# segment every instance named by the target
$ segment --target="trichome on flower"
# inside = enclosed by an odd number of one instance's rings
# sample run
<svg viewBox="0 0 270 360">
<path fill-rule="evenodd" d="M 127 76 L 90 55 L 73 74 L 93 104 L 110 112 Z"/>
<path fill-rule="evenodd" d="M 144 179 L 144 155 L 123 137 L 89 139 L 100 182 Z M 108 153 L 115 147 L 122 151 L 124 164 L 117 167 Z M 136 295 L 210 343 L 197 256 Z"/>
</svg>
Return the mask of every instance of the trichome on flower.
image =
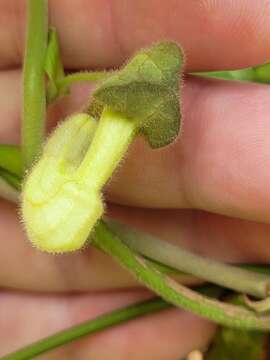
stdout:
<svg viewBox="0 0 270 360">
<path fill-rule="evenodd" d="M 176 137 L 180 129 L 179 80 L 182 63 L 182 54 L 180 48 L 173 42 L 162 42 L 136 54 L 130 62 L 122 69 L 104 81 L 95 91 L 93 95 L 92 103 L 88 109 L 88 114 L 80 114 L 71 117 L 61 125 L 57 129 L 50 137 L 41 157 L 30 173 L 25 182 L 23 190 L 22 213 L 28 235 L 33 244 L 42 250 L 55 253 L 75 250 L 81 248 L 87 240 L 89 234 L 103 213 L 102 189 L 127 151 L 129 145 L 136 135 L 142 134 L 152 148 L 159 148 L 172 142 Z M 97 118 L 97 123 L 89 113 Z"/>
</svg>

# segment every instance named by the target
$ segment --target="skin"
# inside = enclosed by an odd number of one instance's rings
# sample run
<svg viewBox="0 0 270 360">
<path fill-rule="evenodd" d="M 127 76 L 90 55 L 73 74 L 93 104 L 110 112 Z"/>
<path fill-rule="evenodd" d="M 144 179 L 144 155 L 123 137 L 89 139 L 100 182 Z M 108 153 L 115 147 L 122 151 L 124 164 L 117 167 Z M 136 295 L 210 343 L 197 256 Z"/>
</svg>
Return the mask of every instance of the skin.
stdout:
<svg viewBox="0 0 270 360">
<path fill-rule="evenodd" d="M 244 262 L 268 262 L 270 258 L 269 246 L 270 224 L 269 204 L 270 196 L 269 184 L 270 146 L 269 136 L 270 88 L 265 85 L 249 84 L 193 79 L 186 77 L 182 102 L 184 117 L 182 136 L 173 145 L 152 152 L 141 139 L 137 140 L 107 188 L 106 197 L 110 202 L 107 213 L 121 220 L 202 254 L 227 261 Z M 50 1 L 50 21 L 59 31 L 64 63 L 67 69 L 100 68 L 117 66 L 137 49 L 159 39 L 168 38 L 181 42 L 186 52 L 186 66 L 188 71 L 233 68 L 255 65 L 270 58 L 269 0 L 257 2 L 240 0 L 231 2 L 207 0 L 187 1 L 183 0 L 113 1 L 98 0 Z M 37 251 L 27 242 L 14 205 L 1 200 L 0 207 L 0 235 L 3 243 L 0 254 L 0 326 L 1 344 L 0 355 L 55 331 L 95 316 L 103 312 L 149 296 L 145 290 L 141 290 L 131 277 L 109 258 L 90 248 L 67 256 L 50 256 Z M 41 359 L 112 359 L 112 353 L 120 360 L 128 358 L 132 360 L 145 359 L 175 360 L 206 344 L 214 333 L 214 325 L 179 310 L 174 309 L 147 318 L 138 320 L 60 349 Z M 3 0 L 0 5 L 0 93 L 1 117 L 0 142 L 19 142 L 21 67 L 25 21 L 25 1 Z M 53 126 L 61 118 L 81 106 L 88 97 L 89 86 L 75 86 L 70 98 L 64 99 L 49 110 L 48 125 Z"/>
</svg>

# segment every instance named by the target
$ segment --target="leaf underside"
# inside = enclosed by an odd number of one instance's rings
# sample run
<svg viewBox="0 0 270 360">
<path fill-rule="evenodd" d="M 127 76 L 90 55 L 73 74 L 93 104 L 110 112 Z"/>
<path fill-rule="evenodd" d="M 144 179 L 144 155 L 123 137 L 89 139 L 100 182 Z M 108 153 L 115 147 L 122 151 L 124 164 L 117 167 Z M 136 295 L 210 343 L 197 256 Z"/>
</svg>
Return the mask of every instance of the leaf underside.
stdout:
<svg viewBox="0 0 270 360">
<path fill-rule="evenodd" d="M 182 52 L 178 45 L 172 42 L 164 42 L 153 45 L 151 48 L 138 52 L 124 68 L 103 82 L 101 86 L 94 92 L 94 102 L 97 101 L 112 108 L 116 111 L 120 112 L 131 118 L 131 121 L 138 121 L 140 131 L 147 139 L 151 147 L 158 148 L 166 145 L 172 142 L 177 137 L 180 127 L 180 118 L 181 118 L 179 101 L 180 93 L 180 87 L 179 82 L 183 59 Z"/>
</svg>

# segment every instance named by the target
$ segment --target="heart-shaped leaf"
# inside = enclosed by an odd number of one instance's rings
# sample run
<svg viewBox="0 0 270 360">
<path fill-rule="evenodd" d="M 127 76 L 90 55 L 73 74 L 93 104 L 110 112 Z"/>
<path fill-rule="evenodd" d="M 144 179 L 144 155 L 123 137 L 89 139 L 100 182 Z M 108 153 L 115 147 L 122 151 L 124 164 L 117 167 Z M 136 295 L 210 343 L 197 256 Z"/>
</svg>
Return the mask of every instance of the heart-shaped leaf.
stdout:
<svg viewBox="0 0 270 360">
<path fill-rule="evenodd" d="M 183 58 L 181 50 L 179 46 L 172 42 L 161 42 L 137 53 L 127 65 L 121 70 L 103 82 L 101 86 L 94 92 L 94 98 L 105 105 L 109 106 L 131 118 L 131 121 L 138 121 L 139 128 L 153 148 L 158 148 L 166 145 L 172 142 L 176 137 L 180 128 L 180 118 L 181 118 L 179 101 L 180 93 L 180 87 L 179 82 Z"/>
</svg>

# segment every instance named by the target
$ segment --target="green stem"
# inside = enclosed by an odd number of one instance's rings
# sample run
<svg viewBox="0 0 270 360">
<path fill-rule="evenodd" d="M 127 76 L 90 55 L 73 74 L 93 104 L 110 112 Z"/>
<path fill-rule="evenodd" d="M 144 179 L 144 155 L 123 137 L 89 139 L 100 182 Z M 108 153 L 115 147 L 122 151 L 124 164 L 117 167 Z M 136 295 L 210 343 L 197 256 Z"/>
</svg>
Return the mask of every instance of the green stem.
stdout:
<svg viewBox="0 0 270 360">
<path fill-rule="evenodd" d="M 102 221 L 96 227 L 94 236 L 92 240 L 94 245 L 101 250 L 117 259 L 120 264 L 126 268 L 143 284 L 167 301 L 177 306 L 225 326 L 227 326 L 244 329 L 257 330 L 270 330 L 270 316 L 257 316 L 252 312 L 242 307 L 223 303 L 203 296 L 177 283 L 177 282 L 153 268 L 148 262 L 128 248 L 118 237 L 113 234 Z"/>
<path fill-rule="evenodd" d="M 17 177 L 21 177 L 22 175 L 22 167 L 21 150 L 19 146 L 8 144 L 0 144 L 0 167 L 17 176 Z"/>
<path fill-rule="evenodd" d="M 112 75 L 112 72 L 106 71 L 93 71 L 95 72 L 81 71 L 83 72 L 78 72 L 69 74 L 65 76 L 62 78 L 56 80 L 56 82 L 57 88 L 61 90 L 61 89 L 69 87 L 74 84 L 80 82 L 93 82 L 106 79 Z"/>
<path fill-rule="evenodd" d="M 94 72 L 87 71 L 78 72 L 69 74 L 64 76 L 61 76 L 50 79 L 47 89 L 47 103 L 50 104 L 57 100 L 60 96 L 68 94 L 71 86 L 77 83 L 86 82 L 92 83 L 98 81 L 105 79 L 110 76 L 111 76 L 112 72 L 106 71 L 92 71 Z"/>
<path fill-rule="evenodd" d="M 186 250 L 138 230 L 133 229 L 126 225 L 121 224 L 111 219 L 107 221 L 111 229 L 120 237 L 121 241 L 128 245 L 133 250 L 143 255 L 176 269 L 190 274 L 218 285 L 254 296 L 260 298 L 264 298 L 269 295 L 270 285 L 270 276 L 254 272 L 231 265 L 222 263 L 193 254 Z"/>
<path fill-rule="evenodd" d="M 28 22 L 23 77 L 23 110 L 22 133 L 22 148 L 24 167 L 25 169 L 29 168 L 40 153 L 43 141 L 46 110 L 46 95 L 44 69 L 43 67 L 45 58 L 48 32 L 48 9 L 47 0 L 28 0 Z"/>
<path fill-rule="evenodd" d="M 157 298 L 153 299 L 147 300 L 109 313 L 83 323 L 55 334 L 39 341 L 1 358 L 0 360 L 27 360 L 43 353 L 87 335 L 102 331 L 108 328 L 132 319 L 162 310 L 171 306 L 161 299 Z"/>
</svg>

